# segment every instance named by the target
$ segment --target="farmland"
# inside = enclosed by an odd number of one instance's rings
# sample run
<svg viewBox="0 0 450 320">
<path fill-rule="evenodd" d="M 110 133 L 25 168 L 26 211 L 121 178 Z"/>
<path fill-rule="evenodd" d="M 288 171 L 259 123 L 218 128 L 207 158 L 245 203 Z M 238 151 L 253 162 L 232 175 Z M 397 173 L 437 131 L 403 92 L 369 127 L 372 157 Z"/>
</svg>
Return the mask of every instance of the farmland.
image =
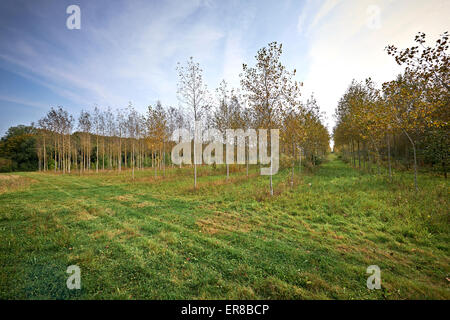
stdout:
<svg viewBox="0 0 450 320">
<path fill-rule="evenodd" d="M 268 177 L 258 175 L 257 167 L 251 168 L 248 178 L 244 167 L 239 170 L 233 166 L 228 181 L 223 168 L 198 167 L 197 189 L 193 188 L 192 168 L 167 168 L 165 176 L 150 169 L 136 170 L 134 181 L 129 170 L 67 175 L 37 172 L 0 174 L 0 298 L 5 299 L 289 299 L 449 299 L 449 183 L 440 176 L 424 173 L 419 174 L 420 190 L 416 191 L 412 172 L 394 172 L 392 184 L 385 174 L 372 174 L 356 170 L 331 153 L 326 162 L 310 171 L 295 172 L 294 185 L 290 186 L 290 169 L 284 169 L 273 177 L 274 195 L 270 197 L 267 183 Z M 377 264 L 381 270 L 382 290 L 367 290 L 366 267 Z M 81 270 L 81 290 L 67 290 L 68 265 L 78 265 Z"/>
</svg>

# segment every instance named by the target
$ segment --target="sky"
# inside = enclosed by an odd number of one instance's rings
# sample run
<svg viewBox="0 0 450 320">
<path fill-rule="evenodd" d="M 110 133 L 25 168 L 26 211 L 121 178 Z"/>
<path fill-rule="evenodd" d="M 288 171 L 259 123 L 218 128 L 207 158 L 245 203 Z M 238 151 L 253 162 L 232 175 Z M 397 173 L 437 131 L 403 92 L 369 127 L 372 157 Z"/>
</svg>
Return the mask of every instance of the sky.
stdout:
<svg viewBox="0 0 450 320">
<path fill-rule="evenodd" d="M 212 92 L 224 78 L 231 86 L 239 87 L 239 76 L 243 63 L 254 65 L 256 52 L 274 40 L 283 44 L 282 63 L 290 70 L 297 69 L 296 79 L 304 83 L 302 95 L 305 101 L 313 92 L 325 116 L 330 132 L 334 124 L 333 113 L 338 100 L 353 79 L 362 80 L 370 76 L 378 85 L 393 78 L 402 70 L 384 50 L 389 43 L 401 48 L 410 47 L 417 32 L 425 32 L 431 45 L 443 31 L 450 30 L 450 0 L 280 0 L 274 1 L 252 0 L 241 1 L 233 0 L 114 1 L 96 0 L 82 1 L 68 0 L 1 0 L 0 5 L 0 137 L 12 125 L 36 123 L 53 106 L 62 106 L 77 118 L 82 109 L 126 107 L 130 101 L 142 114 L 159 99 L 164 106 L 178 106 L 176 65 L 192 56 L 202 67 L 206 84 Z M 81 14 L 81 29 L 67 29 L 66 22 L 70 15 L 65 12 L 69 5 L 79 5 Z"/>
</svg>

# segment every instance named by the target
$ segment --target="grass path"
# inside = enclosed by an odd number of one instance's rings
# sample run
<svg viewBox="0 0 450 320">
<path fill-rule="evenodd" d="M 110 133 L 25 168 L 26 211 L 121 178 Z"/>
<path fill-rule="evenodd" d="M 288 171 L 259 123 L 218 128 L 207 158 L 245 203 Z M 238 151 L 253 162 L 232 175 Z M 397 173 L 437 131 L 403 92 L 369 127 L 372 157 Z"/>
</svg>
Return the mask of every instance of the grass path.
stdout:
<svg viewBox="0 0 450 320">
<path fill-rule="evenodd" d="M 234 173 L 228 183 L 218 170 L 200 168 L 199 190 L 194 192 L 189 169 L 168 169 L 166 178 L 154 178 L 153 170 L 137 171 L 134 183 L 129 176 L 129 172 L 90 174 L 85 176 L 32 173 L 20 173 L 11 178 L 0 178 L 0 206 L 0 298 L 51 299 L 105 298 L 110 299 L 313 299 L 373 299 L 450 298 L 448 182 L 432 176 L 420 176 L 421 189 L 418 193 L 413 189 L 411 173 L 397 173 L 391 185 L 385 177 L 361 173 L 332 156 L 313 174 L 297 175 L 293 189 L 289 184 L 289 170 L 282 171 L 274 177 L 275 196 L 270 198 L 267 191 L 268 177 L 258 176 L 255 168 L 248 179 L 243 173 Z M 66 288 L 66 267 L 72 263 L 81 267 L 82 289 L 71 291 Z M 381 268 L 382 290 L 371 291 L 366 288 L 366 267 L 376 264 Z"/>
</svg>

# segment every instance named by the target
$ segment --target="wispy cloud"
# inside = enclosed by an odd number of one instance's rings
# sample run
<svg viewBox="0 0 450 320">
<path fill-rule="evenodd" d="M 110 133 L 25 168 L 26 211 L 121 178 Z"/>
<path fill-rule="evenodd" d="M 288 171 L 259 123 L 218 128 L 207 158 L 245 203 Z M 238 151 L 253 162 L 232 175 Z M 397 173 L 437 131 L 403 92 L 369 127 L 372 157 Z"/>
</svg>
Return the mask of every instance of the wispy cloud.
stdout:
<svg viewBox="0 0 450 320">
<path fill-rule="evenodd" d="M 315 14 L 311 24 L 309 26 L 309 30 L 310 30 L 316 27 L 321 21 L 324 18 L 336 7 L 341 0 L 325 0 L 319 8 L 316 14 Z"/>
<path fill-rule="evenodd" d="M 433 0 L 428 1 L 410 0 L 374 0 L 342 1 L 338 0 L 272 1 L 251 0 L 247 1 L 180 0 L 160 1 L 79 1 L 82 14 L 81 30 L 67 30 L 65 26 L 65 8 L 71 1 L 31 1 L 0 2 L 0 77 L 15 73 L 23 81 L 5 89 L 0 86 L 0 95 L 4 95 L 4 101 L 43 106 L 47 103 L 59 104 L 60 99 L 69 103 L 74 111 L 94 105 L 124 107 L 130 100 L 140 111 L 160 98 L 166 104 L 176 105 L 176 62 L 182 62 L 192 55 L 201 64 L 208 87 L 215 88 L 223 77 L 233 86 L 239 86 L 239 74 L 242 70 L 242 63 L 253 64 L 256 51 L 271 41 L 281 41 L 284 46 L 283 61 L 289 69 L 299 69 L 298 80 L 305 82 L 303 93 L 305 99 L 313 91 L 330 119 L 339 98 L 353 77 L 360 79 L 370 76 L 379 82 L 392 78 L 400 69 L 383 50 L 387 44 L 410 45 L 416 32 L 423 31 L 433 36 L 450 29 L 448 19 L 449 1 Z M 42 96 L 39 90 L 27 90 L 34 83 L 44 91 L 53 92 L 53 96 Z M 374 14 L 378 14 L 379 27 L 373 28 Z M 3 84 L 9 83 L 9 79 L 0 79 Z"/>
<path fill-rule="evenodd" d="M 159 6 L 154 3 L 140 2 L 125 6 L 121 12 L 96 21 L 94 10 L 82 7 L 82 30 L 69 32 L 62 25 L 56 33 L 51 25 L 45 27 L 53 30 L 52 38 L 48 41 L 38 39 L 27 30 L 16 30 L 14 36 L 10 38 L 8 49 L 0 50 L 0 58 L 8 63 L 11 71 L 38 82 L 60 94 L 69 93 L 65 96 L 77 103 L 83 103 L 122 106 L 132 99 L 142 104 L 150 103 L 152 98 L 161 94 L 166 95 L 170 91 L 175 92 L 173 80 L 175 62 L 183 53 L 187 56 L 197 54 L 197 58 L 205 60 L 213 59 L 213 50 L 198 50 L 198 48 L 213 49 L 215 44 L 223 37 L 223 33 L 215 27 L 201 22 L 185 24 L 187 19 L 198 10 L 211 7 L 211 3 L 203 1 L 171 1 Z M 55 52 L 50 51 L 51 46 L 57 48 Z M 147 12 L 152 12 L 150 20 Z"/>
<path fill-rule="evenodd" d="M 13 103 L 27 106 L 35 108 L 39 108 L 45 110 L 49 106 L 44 103 L 37 102 L 35 101 L 31 101 L 24 99 L 19 98 L 11 96 L 0 94 L 0 100 Z"/>
</svg>

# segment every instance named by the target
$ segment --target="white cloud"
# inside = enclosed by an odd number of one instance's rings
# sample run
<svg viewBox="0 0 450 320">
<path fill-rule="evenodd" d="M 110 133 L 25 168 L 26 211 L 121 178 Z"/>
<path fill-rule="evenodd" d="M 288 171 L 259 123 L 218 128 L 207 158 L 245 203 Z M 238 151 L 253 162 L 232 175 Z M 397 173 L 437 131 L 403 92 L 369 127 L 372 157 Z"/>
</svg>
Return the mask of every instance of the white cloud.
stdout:
<svg viewBox="0 0 450 320">
<path fill-rule="evenodd" d="M 240 36 L 233 34 L 228 35 L 225 43 L 225 47 L 223 67 L 223 78 L 228 82 L 231 87 L 240 87 L 240 82 L 239 75 L 242 71 L 242 65 L 244 62 L 244 51 L 241 45 L 241 41 Z"/>
<path fill-rule="evenodd" d="M 310 26 L 309 25 L 309 30 L 310 30 L 317 26 L 324 17 L 326 17 L 341 0 L 325 0 L 320 7 L 318 11 L 314 17 Z"/>
<path fill-rule="evenodd" d="M 298 18 L 297 26 L 297 30 L 300 34 L 301 33 L 304 31 L 304 26 L 306 22 L 307 14 L 306 10 L 302 10 L 302 11 Z"/>
<path fill-rule="evenodd" d="M 327 1 L 329 5 L 323 4 L 311 24 L 306 27 L 310 32 L 309 39 L 308 62 L 309 70 L 304 80 L 305 97 L 314 92 L 320 105 L 327 113 L 331 128 L 334 123 L 332 115 L 339 99 L 347 88 L 353 78 L 357 80 L 363 80 L 367 77 L 372 77 L 380 86 L 383 81 L 391 80 L 401 69 L 389 55 L 383 49 L 389 44 L 394 44 L 401 48 L 413 45 L 414 35 L 421 30 L 434 39 L 441 33 L 449 29 L 448 16 L 450 9 L 449 2 L 443 2 L 438 0 L 420 1 L 403 0 L 399 1 L 383 0 L 385 1 L 362 0 L 360 1 L 346 1 L 337 6 L 335 1 Z M 372 19 L 373 11 L 367 9 L 374 5 L 378 6 L 380 10 L 379 24 L 378 28 L 371 28 L 368 19 Z M 334 8 L 331 14 L 329 8 Z"/>
</svg>

